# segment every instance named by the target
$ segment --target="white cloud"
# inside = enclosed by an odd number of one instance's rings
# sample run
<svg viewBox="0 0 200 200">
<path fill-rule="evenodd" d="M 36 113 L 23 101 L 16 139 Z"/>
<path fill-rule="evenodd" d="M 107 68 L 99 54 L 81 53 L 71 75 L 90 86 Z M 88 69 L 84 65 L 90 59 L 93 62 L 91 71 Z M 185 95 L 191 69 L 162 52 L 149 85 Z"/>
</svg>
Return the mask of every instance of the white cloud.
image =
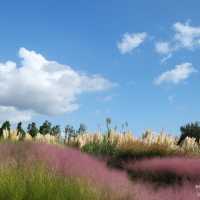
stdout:
<svg viewBox="0 0 200 200">
<path fill-rule="evenodd" d="M 18 67 L 16 63 L 9 61 L 5 63 L 0 63 L 0 114 L 6 114 L 5 110 L 7 110 L 25 121 L 29 119 L 33 113 L 48 115 L 54 115 L 66 113 L 78 109 L 78 96 L 85 92 L 92 92 L 105 90 L 111 88 L 116 85 L 99 75 L 89 75 L 76 71 L 69 66 L 60 64 L 54 61 L 50 61 L 34 51 L 30 51 L 24 48 L 20 48 L 19 52 L 19 56 L 21 59 L 21 63 Z"/>
<path fill-rule="evenodd" d="M 163 73 L 157 78 L 155 80 L 155 84 L 158 85 L 159 85 L 165 82 L 168 83 L 178 84 L 180 82 L 187 79 L 193 73 L 198 71 L 193 67 L 191 63 L 182 63 L 184 64 L 176 65 L 174 69 L 167 71 Z"/>
<path fill-rule="evenodd" d="M 172 53 L 181 49 L 193 50 L 194 49 L 197 47 L 200 47 L 200 27 L 191 26 L 188 21 L 185 23 L 177 22 L 173 24 L 174 35 L 172 39 L 168 41 L 162 42 L 156 42 L 155 47 L 155 51 L 160 54 L 163 55 L 171 55 Z"/>
<path fill-rule="evenodd" d="M 134 49 L 138 47 L 144 42 L 147 37 L 147 33 L 143 32 L 141 33 L 131 33 L 133 34 L 126 33 L 124 34 L 120 42 L 119 41 L 117 45 L 119 50 L 122 54 L 124 54 L 129 53 L 134 50 Z"/>
<path fill-rule="evenodd" d="M 172 57 L 172 54 L 171 53 L 165 56 L 161 59 L 161 64 L 163 64 L 164 63 Z"/>
<path fill-rule="evenodd" d="M 155 49 L 157 53 L 162 54 L 169 54 L 172 50 L 171 46 L 170 48 L 170 43 L 166 42 L 157 42 L 155 45 Z"/>
<path fill-rule="evenodd" d="M 183 48 L 191 49 L 197 46 L 200 46 L 200 27 L 189 26 L 191 25 L 188 23 L 183 24 L 183 23 L 178 22 L 174 24 L 173 27 L 175 31 L 175 35 L 174 38 L 177 43 L 178 47 Z"/>
<path fill-rule="evenodd" d="M 5 121 L 3 120 L 8 120 L 12 123 L 18 123 L 19 121 L 26 122 L 31 120 L 33 113 L 34 112 L 26 111 L 20 111 L 18 110 L 14 107 L 4 106 L 0 106 L 0 122 Z"/>
</svg>

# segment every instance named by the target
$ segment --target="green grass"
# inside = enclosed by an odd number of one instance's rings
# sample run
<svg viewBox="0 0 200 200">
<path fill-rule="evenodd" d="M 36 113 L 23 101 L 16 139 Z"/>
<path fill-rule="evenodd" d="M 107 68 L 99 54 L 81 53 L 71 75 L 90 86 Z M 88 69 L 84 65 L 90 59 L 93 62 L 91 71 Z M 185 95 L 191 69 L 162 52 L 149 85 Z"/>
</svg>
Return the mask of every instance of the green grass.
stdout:
<svg viewBox="0 0 200 200">
<path fill-rule="evenodd" d="M 108 138 L 106 137 L 108 136 L 104 136 L 103 140 L 99 142 L 91 142 L 84 145 L 81 150 L 84 152 L 98 156 L 114 156 L 114 153 L 115 155 L 117 149 L 116 147 L 117 143 L 114 141 L 115 142 L 110 142 Z"/>
<path fill-rule="evenodd" d="M 177 150 L 171 149 L 164 145 L 160 144 L 154 144 L 148 145 L 137 141 L 128 143 L 118 146 L 114 143 L 110 143 L 105 137 L 104 140 L 100 142 L 93 142 L 85 144 L 82 148 L 82 152 L 83 151 L 87 153 L 99 156 L 105 156 L 107 157 L 108 165 L 112 167 L 119 168 L 123 168 L 123 166 L 126 162 L 139 160 L 147 158 L 161 157 L 180 156 L 184 156 L 185 154 Z"/>
<path fill-rule="evenodd" d="M 104 195 L 100 192 L 96 191 L 90 187 L 86 183 L 79 181 L 81 180 L 76 180 L 72 178 L 66 178 L 59 176 L 55 175 L 51 170 L 51 172 L 41 167 L 36 167 L 29 169 L 14 168 L 10 167 L 6 168 L 4 167 L 0 169 L 0 200 L 44 200 L 42 199 L 49 200 L 101 200 L 105 199 Z"/>
</svg>

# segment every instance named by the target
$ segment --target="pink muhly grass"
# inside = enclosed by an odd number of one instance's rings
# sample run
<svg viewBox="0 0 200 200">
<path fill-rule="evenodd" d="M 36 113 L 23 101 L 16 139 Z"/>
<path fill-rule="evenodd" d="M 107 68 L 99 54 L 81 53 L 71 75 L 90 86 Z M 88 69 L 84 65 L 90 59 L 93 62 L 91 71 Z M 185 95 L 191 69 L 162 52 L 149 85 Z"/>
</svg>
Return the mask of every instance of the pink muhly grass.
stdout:
<svg viewBox="0 0 200 200">
<path fill-rule="evenodd" d="M 6 166 L 15 165 L 16 163 L 16 158 L 15 160 L 16 152 L 16 146 L 12 143 L 3 143 L 1 144 L 0 145 L 0 166 Z"/>
<path fill-rule="evenodd" d="M 128 168 L 131 170 L 134 170 L 140 172 L 144 171 L 147 172 L 147 171 L 152 172 L 156 172 L 154 173 L 161 172 L 170 172 L 180 176 L 186 176 L 191 177 L 200 178 L 200 159 L 196 158 L 176 157 L 172 158 L 161 158 L 145 159 L 141 161 L 137 161 L 137 162 L 131 164 L 131 163 L 128 164 Z"/>
<path fill-rule="evenodd" d="M 86 154 L 84 154 L 77 150 L 65 147 L 55 146 L 57 145 L 40 144 L 28 142 L 22 142 L 18 144 L 0 144 L 0 167 L 7 160 L 14 160 L 17 165 L 22 164 L 26 167 L 36 164 L 41 161 L 49 168 L 62 175 L 65 176 L 81 178 L 87 180 L 95 186 L 101 186 L 115 191 L 116 195 L 122 199 L 131 200 L 193 200 L 198 199 L 195 185 L 190 182 L 184 182 L 184 184 L 180 186 L 175 185 L 175 186 L 162 187 L 156 188 L 149 184 L 142 182 L 130 182 L 124 172 L 114 170 L 107 168 L 106 164 Z M 192 166 L 192 169 L 196 171 L 192 174 L 198 174 L 197 170 L 198 160 L 193 161 L 193 159 L 173 158 L 168 158 L 164 162 L 168 165 L 172 163 L 178 167 L 174 168 L 179 172 L 184 173 Z M 129 166 L 145 170 L 148 168 L 156 169 L 157 165 L 153 163 L 155 159 L 139 161 Z M 163 159 L 158 159 L 157 163 L 162 164 L 160 169 L 165 169 Z M 187 167 L 180 167 L 186 162 Z M 178 160 L 182 160 L 179 165 Z M 128 196 L 127 198 L 123 198 L 124 196 Z M 191 166 L 191 163 L 196 163 L 192 165 Z"/>
<path fill-rule="evenodd" d="M 48 168 L 51 171 L 56 174 L 74 179 L 75 178 L 88 184 L 95 189 L 104 191 L 106 195 L 113 194 L 117 195 L 117 199 L 129 200 L 134 199 L 132 191 L 133 186 L 131 182 L 127 177 L 126 173 L 120 171 L 114 170 L 107 168 L 106 163 L 100 161 L 94 158 L 75 149 L 54 145 L 40 143 L 26 142 L 21 142 L 16 144 L 12 143 L 6 143 L 0 144 L 0 167 L 4 166 L 6 167 L 20 167 L 19 169 L 23 168 L 30 169 L 33 167 L 41 164 Z"/>
<path fill-rule="evenodd" d="M 108 168 L 105 163 L 98 160 L 90 156 L 75 149 L 53 145 L 38 143 L 31 143 L 27 146 L 28 154 L 34 155 L 33 160 L 38 160 L 43 162 L 49 168 L 54 170 L 58 173 L 65 176 L 70 177 L 75 177 L 84 179 L 90 183 L 108 190 L 110 189 L 120 193 L 122 196 L 126 194 L 129 196 L 133 196 L 132 191 L 133 186 L 131 182 L 128 178 L 125 172 L 120 171 Z"/>
</svg>

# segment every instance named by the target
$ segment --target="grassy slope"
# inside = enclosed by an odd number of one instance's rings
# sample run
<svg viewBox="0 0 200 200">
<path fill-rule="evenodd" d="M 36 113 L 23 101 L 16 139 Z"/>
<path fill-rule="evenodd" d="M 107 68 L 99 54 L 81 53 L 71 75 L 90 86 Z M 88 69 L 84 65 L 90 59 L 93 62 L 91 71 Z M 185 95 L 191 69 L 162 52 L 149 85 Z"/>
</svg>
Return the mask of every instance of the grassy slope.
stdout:
<svg viewBox="0 0 200 200">
<path fill-rule="evenodd" d="M 0 144 L 0 200 L 44 200 L 42 199 L 51 200 L 124 200 L 128 198 L 124 197 L 120 197 L 108 188 L 115 185 L 114 180 L 124 180 L 120 175 L 112 172 L 99 162 L 92 158 L 76 150 L 67 148 L 63 148 L 56 145 L 39 144 L 30 142 L 25 142 L 7 143 Z M 100 180 L 104 174 L 104 172 L 106 177 L 103 177 L 102 184 Z M 97 184 L 92 183 L 93 178 Z"/>
<path fill-rule="evenodd" d="M 3 200 L 7 199 L 11 200 L 40 200 L 44 199 L 53 200 L 70 200 L 74 199 L 79 200 L 90 200 L 103 199 L 100 194 L 94 191 L 85 184 L 72 179 L 73 178 L 66 178 L 57 176 L 51 172 L 44 169 L 40 167 L 35 167 L 30 169 L 14 168 L 9 167 L 7 168 L 1 168 L 0 173 L 0 199 Z"/>
</svg>

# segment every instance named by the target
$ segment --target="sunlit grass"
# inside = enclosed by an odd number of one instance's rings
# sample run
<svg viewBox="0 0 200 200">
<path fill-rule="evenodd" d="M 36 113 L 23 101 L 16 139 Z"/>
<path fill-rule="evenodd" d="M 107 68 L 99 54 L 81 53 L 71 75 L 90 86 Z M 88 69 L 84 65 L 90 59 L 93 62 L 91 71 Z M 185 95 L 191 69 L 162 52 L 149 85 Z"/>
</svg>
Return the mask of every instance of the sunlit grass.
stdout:
<svg viewBox="0 0 200 200">
<path fill-rule="evenodd" d="M 129 182 L 124 174 L 109 169 L 101 162 L 87 155 L 82 153 L 78 150 L 58 145 L 51 145 L 43 143 L 25 142 L 8 142 L 4 141 L 0 146 L 0 200 L 42 200 L 44 199 L 51 200 L 126 200 L 130 199 L 129 197 L 127 185 L 129 186 Z M 124 188 L 119 192 L 118 190 L 123 184 Z"/>
<path fill-rule="evenodd" d="M 103 194 L 94 190 L 83 182 L 70 178 L 62 177 L 58 176 L 51 171 L 51 172 L 41 167 L 34 167 L 25 169 L 13 167 L 6 168 L 0 168 L 0 199 L 3 200 L 7 199 L 18 200 L 40 200 L 44 199 L 53 200 L 67 200 L 65 199 L 89 200 L 104 199 Z"/>
</svg>

